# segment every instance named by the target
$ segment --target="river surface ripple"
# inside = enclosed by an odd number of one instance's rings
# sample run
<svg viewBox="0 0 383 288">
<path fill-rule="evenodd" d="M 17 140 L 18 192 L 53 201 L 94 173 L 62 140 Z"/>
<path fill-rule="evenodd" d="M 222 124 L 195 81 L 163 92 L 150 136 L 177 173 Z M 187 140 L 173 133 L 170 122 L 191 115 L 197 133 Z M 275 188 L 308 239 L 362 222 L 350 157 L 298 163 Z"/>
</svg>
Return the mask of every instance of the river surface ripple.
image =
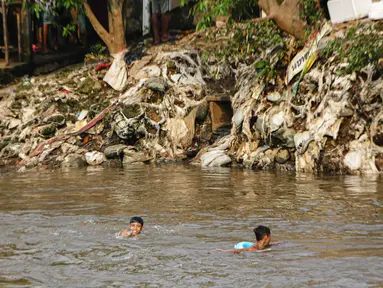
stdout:
<svg viewBox="0 0 383 288">
<path fill-rule="evenodd" d="M 178 165 L 159 166 L 135 166 L 123 169 L 88 168 L 83 170 L 66 170 L 0 174 L 0 287 L 270 287 L 383 287 L 383 176 L 333 176 L 322 177 L 231 169 L 202 169 L 198 167 Z M 274 246 L 271 252 L 234 254 L 211 252 L 215 249 L 231 249 L 236 242 L 254 240 L 253 228 L 260 224 L 270 226 L 273 241 L 282 241 L 281 246 Z M 115 234 L 125 228 L 130 218 L 135 215 L 143 216 L 146 230 L 136 239 L 119 239 Z"/>
</svg>

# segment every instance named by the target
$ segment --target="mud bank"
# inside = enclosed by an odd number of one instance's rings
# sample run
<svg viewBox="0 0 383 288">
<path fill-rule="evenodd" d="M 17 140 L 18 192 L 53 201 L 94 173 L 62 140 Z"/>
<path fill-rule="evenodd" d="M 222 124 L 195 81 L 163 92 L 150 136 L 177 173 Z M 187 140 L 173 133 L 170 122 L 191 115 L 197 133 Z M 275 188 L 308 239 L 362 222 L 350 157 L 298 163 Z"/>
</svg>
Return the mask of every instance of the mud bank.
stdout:
<svg viewBox="0 0 383 288">
<path fill-rule="evenodd" d="M 323 172 L 346 173 L 380 173 L 383 169 L 383 115 L 382 44 L 382 23 L 366 21 L 355 25 L 352 36 L 344 29 L 335 29 L 320 41 L 322 53 L 312 60 L 313 64 L 286 84 L 286 70 L 293 57 L 301 49 L 292 38 L 279 32 L 262 43 L 262 47 L 243 53 L 243 47 L 225 46 L 227 39 L 234 41 L 238 30 L 216 29 L 205 34 L 197 33 L 186 37 L 174 45 L 166 45 L 145 50 L 145 56 L 128 64 L 128 85 L 121 93 L 114 91 L 102 80 L 109 65 L 89 64 L 68 68 L 49 75 L 25 79 L 20 84 L 2 90 L 0 96 L 0 166 L 15 167 L 20 171 L 42 167 L 76 167 L 88 165 L 124 165 L 183 160 L 203 167 L 241 165 L 247 168 L 290 170 L 313 173 Z M 359 51 L 349 52 L 355 41 L 375 39 L 376 52 L 365 49 L 358 61 L 350 60 L 350 56 L 358 55 Z M 244 47 L 260 42 L 262 35 L 252 35 Z M 375 53 L 370 61 L 363 62 L 364 53 Z M 229 49 L 241 52 L 241 57 Z"/>
</svg>

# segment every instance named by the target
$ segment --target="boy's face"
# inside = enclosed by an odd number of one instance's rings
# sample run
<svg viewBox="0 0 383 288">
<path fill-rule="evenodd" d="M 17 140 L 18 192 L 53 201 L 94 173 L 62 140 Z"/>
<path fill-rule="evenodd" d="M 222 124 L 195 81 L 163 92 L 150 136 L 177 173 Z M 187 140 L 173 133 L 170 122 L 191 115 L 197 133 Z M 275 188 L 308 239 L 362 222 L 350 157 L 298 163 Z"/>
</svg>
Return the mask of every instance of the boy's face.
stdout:
<svg viewBox="0 0 383 288">
<path fill-rule="evenodd" d="M 129 230 L 132 231 L 132 234 L 130 235 L 134 236 L 138 235 L 143 230 L 143 226 L 139 223 L 135 222 L 129 224 Z"/>
</svg>

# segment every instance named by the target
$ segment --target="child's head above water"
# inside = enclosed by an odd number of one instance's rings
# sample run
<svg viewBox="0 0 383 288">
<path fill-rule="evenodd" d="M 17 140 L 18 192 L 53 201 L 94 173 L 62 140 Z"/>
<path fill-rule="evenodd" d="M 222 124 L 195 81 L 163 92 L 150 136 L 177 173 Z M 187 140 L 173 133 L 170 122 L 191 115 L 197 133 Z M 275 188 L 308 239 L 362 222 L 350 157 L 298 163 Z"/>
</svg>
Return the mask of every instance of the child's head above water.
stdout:
<svg viewBox="0 0 383 288">
<path fill-rule="evenodd" d="M 129 222 L 129 230 L 133 233 L 130 235 L 134 236 L 138 235 L 144 228 L 144 222 L 142 218 L 137 216 L 133 217 L 132 217 Z"/>
<path fill-rule="evenodd" d="M 120 233 L 120 236 L 133 237 L 139 235 L 144 228 L 144 222 L 142 218 L 137 216 L 133 217 L 132 217 L 129 222 L 129 227 Z"/>
<path fill-rule="evenodd" d="M 134 223 L 138 223 L 141 224 L 142 228 L 144 226 L 144 222 L 142 218 L 138 216 L 134 216 L 136 217 L 132 217 L 130 220 L 130 224 Z"/>
<path fill-rule="evenodd" d="M 261 225 L 260 225 L 253 230 L 255 234 L 257 242 L 264 240 L 264 245 L 267 246 L 269 245 L 271 237 L 271 233 L 269 228 L 265 226 Z"/>
</svg>

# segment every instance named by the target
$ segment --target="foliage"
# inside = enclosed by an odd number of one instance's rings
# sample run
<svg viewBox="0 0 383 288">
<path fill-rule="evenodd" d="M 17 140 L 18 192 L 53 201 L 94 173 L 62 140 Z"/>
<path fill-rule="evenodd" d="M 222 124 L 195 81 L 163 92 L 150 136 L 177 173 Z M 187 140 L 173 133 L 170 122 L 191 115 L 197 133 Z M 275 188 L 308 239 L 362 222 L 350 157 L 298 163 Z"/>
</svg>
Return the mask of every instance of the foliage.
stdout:
<svg viewBox="0 0 383 288">
<path fill-rule="evenodd" d="M 244 28 L 237 27 L 231 42 L 232 47 L 238 51 L 245 54 L 253 53 L 258 54 L 267 49 L 277 45 L 283 45 L 284 41 L 283 34 L 277 26 L 271 21 L 266 21 L 256 22 L 248 21 Z"/>
<path fill-rule="evenodd" d="M 318 25 L 324 17 L 324 14 L 320 6 L 320 4 L 318 0 L 302 0 L 301 3 L 301 7 L 300 11 L 301 11 L 300 15 L 302 19 L 306 21 L 309 26 L 314 26 Z"/>
<path fill-rule="evenodd" d="M 198 17 L 197 30 L 206 29 L 214 23 L 216 17 L 221 16 L 230 16 L 232 20 L 238 20 L 240 21 L 256 17 L 259 12 L 258 3 L 259 0 L 198 0 L 194 6 L 192 12 L 192 13 Z M 301 6 L 296 8 L 300 10 L 300 17 L 308 23 L 308 34 L 311 29 L 309 28 L 318 28 L 322 19 L 324 18 L 324 14 L 321 8 L 319 0 L 301 0 Z M 183 5 L 193 0 L 180 0 Z M 284 0 L 277 0 L 277 4 L 281 4 Z"/>
<path fill-rule="evenodd" d="M 107 47 L 104 45 L 100 43 L 98 43 L 96 44 L 91 46 L 90 48 L 90 52 L 93 54 L 98 55 L 102 55 L 107 53 Z"/>
<path fill-rule="evenodd" d="M 234 57 L 239 60 L 244 60 L 249 57 L 259 56 L 267 50 L 277 46 L 284 47 L 284 35 L 276 25 L 271 21 L 262 21 L 258 22 L 248 21 L 240 23 L 235 23 L 228 25 L 225 29 L 221 29 L 210 33 L 210 41 L 214 42 L 221 38 L 227 39 L 224 46 L 216 46 L 215 50 L 207 50 L 204 56 L 209 56 L 209 53 L 214 53 L 214 55 L 220 59 L 229 59 Z"/>
<path fill-rule="evenodd" d="M 37 18 L 41 18 L 40 17 L 43 12 L 47 12 L 52 13 L 54 17 L 59 17 L 60 15 L 59 16 L 60 11 L 69 11 L 73 8 L 76 8 L 81 10 L 82 8 L 82 3 L 85 1 L 83 0 L 32 0 L 27 0 L 28 9 L 29 9 L 35 14 Z"/>
<path fill-rule="evenodd" d="M 97 44 L 90 46 L 89 51 L 90 49 L 90 53 L 88 53 L 85 55 L 85 59 L 90 60 L 107 60 L 109 59 L 109 55 L 108 50 L 106 46 L 100 43 L 97 43 Z"/>
<path fill-rule="evenodd" d="M 75 33 L 75 27 L 74 25 L 70 23 L 63 27 L 63 36 L 67 36 L 73 33 L 74 31 Z"/>
<path fill-rule="evenodd" d="M 286 35 L 275 25 L 273 21 L 262 21 L 258 22 L 250 21 L 246 21 L 241 23 L 231 23 L 224 29 L 220 29 L 210 32 L 210 38 L 208 42 L 217 43 L 220 38 L 227 39 L 220 45 L 215 45 L 213 49 L 205 49 L 203 55 L 203 60 L 208 61 L 211 55 L 220 60 L 235 63 L 241 62 L 254 63 L 254 67 L 257 72 L 258 77 L 270 80 L 277 79 L 280 61 L 286 56 L 286 47 L 284 43 Z"/>
<path fill-rule="evenodd" d="M 196 29 L 199 30 L 203 30 L 214 24 L 215 18 L 219 16 L 223 16 L 225 17 L 230 15 L 231 19 L 238 20 L 242 20 L 252 18 L 257 13 L 258 9 L 257 4 L 259 0 L 199 0 L 194 6 L 192 12 L 195 15 L 199 18 Z M 189 0 L 182 0 L 181 3 L 184 4 Z"/>
<path fill-rule="evenodd" d="M 338 72 L 342 74 L 349 73 L 360 70 L 369 64 L 376 64 L 383 55 L 383 40 L 378 38 L 379 24 L 359 28 L 350 28 L 347 32 L 344 38 L 336 38 L 328 43 L 321 52 L 322 56 L 326 59 L 334 55 L 337 60 L 340 61 L 346 60 L 348 66 Z"/>
<path fill-rule="evenodd" d="M 41 18 L 43 13 L 48 13 L 51 17 L 54 25 L 58 25 L 60 21 L 63 17 L 70 18 L 69 14 L 72 9 L 78 9 L 79 13 L 84 13 L 83 9 L 82 4 L 85 0 L 26 0 L 26 8 L 29 10 L 39 19 Z M 66 36 L 73 33 L 75 31 L 75 27 L 72 21 L 68 21 L 63 27 L 63 35 Z M 15 0 L 13 0 L 7 0 L 11 2 Z"/>
</svg>

